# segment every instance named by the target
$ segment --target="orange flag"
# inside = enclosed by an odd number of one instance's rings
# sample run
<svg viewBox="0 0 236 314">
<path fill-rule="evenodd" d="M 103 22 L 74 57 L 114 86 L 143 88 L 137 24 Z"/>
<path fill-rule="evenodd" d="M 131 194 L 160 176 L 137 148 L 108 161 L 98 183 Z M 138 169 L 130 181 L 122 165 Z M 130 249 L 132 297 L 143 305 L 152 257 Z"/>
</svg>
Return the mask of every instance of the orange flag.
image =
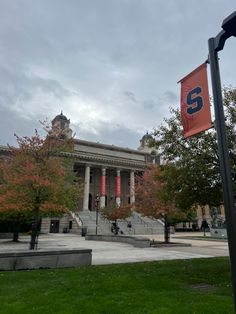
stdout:
<svg viewBox="0 0 236 314">
<path fill-rule="evenodd" d="M 180 80 L 181 84 L 181 116 L 183 128 L 184 138 L 186 138 L 201 132 L 208 129 L 212 127 L 209 96 L 207 74 L 207 67 L 206 63 L 204 63 Z"/>
</svg>

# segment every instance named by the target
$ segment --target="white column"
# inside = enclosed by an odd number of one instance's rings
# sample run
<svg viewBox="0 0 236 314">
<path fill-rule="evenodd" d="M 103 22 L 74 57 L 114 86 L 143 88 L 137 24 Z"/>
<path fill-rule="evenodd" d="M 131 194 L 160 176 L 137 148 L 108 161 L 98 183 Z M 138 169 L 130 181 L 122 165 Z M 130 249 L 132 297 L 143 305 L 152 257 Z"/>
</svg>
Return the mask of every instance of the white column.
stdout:
<svg viewBox="0 0 236 314">
<path fill-rule="evenodd" d="M 83 210 L 88 210 L 89 200 L 89 193 L 90 177 L 90 167 L 91 166 L 87 165 L 85 167 L 85 173 L 84 190 L 83 206 Z"/>
<path fill-rule="evenodd" d="M 101 176 L 100 185 L 101 183 L 100 188 L 100 208 L 105 208 L 105 204 L 106 190 L 106 168 L 103 167 L 102 169 Z"/>
<path fill-rule="evenodd" d="M 130 203 L 131 205 L 135 203 L 135 177 L 134 172 L 135 171 L 131 170 L 130 175 Z"/>
<path fill-rule="evenodd" d="M 121 182 L 120 171 L 121 170 L 117 169 L 116 174 L 116 204 L 119 208 L 120 207 L 121 201 Z"/>
</svg>

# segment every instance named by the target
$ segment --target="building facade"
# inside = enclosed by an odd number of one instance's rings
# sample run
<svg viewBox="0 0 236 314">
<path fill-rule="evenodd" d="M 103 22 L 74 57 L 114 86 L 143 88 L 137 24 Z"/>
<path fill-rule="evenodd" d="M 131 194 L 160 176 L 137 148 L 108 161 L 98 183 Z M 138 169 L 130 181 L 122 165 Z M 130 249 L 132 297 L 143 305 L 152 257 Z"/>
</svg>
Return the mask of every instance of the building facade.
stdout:
<svg viewBox="0 0 236 314">
<path fill-rule="evenodd" d="M 115 204 L 119 206 L 122 204 L 131 204 L 135 202 L 135 176 L 143 172 L 149 163 L 159 163 L 157 151 L 148 147 L 150 138 L 150 135 L 145 135 L 140 141 L 140 146 L 137 150 L 120 147 L 114 145 L 110 145 L 77 139 L 74 139 L 74 155 L 76 160 L 74 168 L 84 185 L 84 189 L 83 198 L 79 200 L 78 207 L 79 212 L 89 210 L 94 211 L 97 197 L 99 197 L 99 202 L 100 208 L 106 207 Z M 61 113 L 52 120 L 52 133 L 61 137 L 72 137 L 72 131 L 70 128 L 70 121 Z"/>
<path fill-rule="evenodd" d="M 81 212 L 94 212 L 97 205 L 100 208 L 108 207 L 115 204 L 119 206 L 123 204 L 133 204 L 135 201 L 135 177 L 144 172 L 149 163 L 159 163 L 159 157 L 156 150 L 148 147 L 152 136 L 147 133 L 140 141 L 140 145 L 137 150 L 99 143 L 74 138 L 74 151 L 73 155 L 75 159 L 74 170 L 81 180 L 83 187 L 83 195 L 78 201 L 78 207 L 74 211 Z M 70 127 L 70 121 L 62 112 L 52 120 L 52 127 L 50 133 L 52 136 L 56 136 L 61 139 L 72 138 L 72 131 Z M 43 219 L 42 228 L 44 232 L 62 232 L 64 228 L 71 229 L 71 217 L 67 215 L 62 218 L 52 217 Z M 2 157 L 6 158 L 10 152 L 8 148 L 1 146 L 0 153 Z"/>
<path fill-rule="evenodd" d="M 150 135 L 146 134 L 140 141 L 140 145 L 137 150 L 110 145 L 73 138 L 74 144 L 74 158 L 75 156 L 74 170 L 82 181 L 83 187 L 83 196 L 78 200 L 77 217 L 79 219 L 78 224 L 81 224 L 81 227 L 90 225 L 90 232 L 94 232 L 91 226 L 94 215 L 97 207 L 102 208 L 111 206 L 116 204 L 118 206 L 128 204 L 133 204 L 135 201 L 135 177 L 145 171 L 149 163 L 159 163 L 159 157 L 157 151 L 148 147 L 151 139 Z M 55 217 L 44 219 L 42 225 L 43 232 L 61 232 L 66 228 L 72 229 L 75 224 L 71 222 L 71 218 L 67 215 L 59 219 Z M 62 139 L 72 137 L 72 131 L 70 128 L 70 120 L 61 113 L 52 120 L 52 129 L 51 134 Z"/>
<path fill-rule="evenodd" d="M 82 227 L 85 220 L 92 219 L 97 207 L 102 208 L 111 206 L 116 204 L 118 206 L 128 204 L 133 204 L 135 201 L 135 178 L 144 172 L 149 164 L 160 164 L 160 157 L 157 150 L 150 147 L 150 141 L 152 141 L 152 136 L 147 133 L 140 139 L 140 145 L 137 150 L 99 143 L 74 138 L 74 170 L 82 183 L 83 187 L 83 194 L 78 201 L 78 206 L 75 210 L 82 219 L 78 219 L 75 224 L 76 217 L 69 214 L 61 218 L 55 217 L 51 217 L 43 219 L 42 228 L 42 232 L 63 232 L 64 229 L 81 232 L 78 227 Z M 61 139 L 72 138 L 72 131 L 70 127 L 70 121 L 66 116 L 61 113 L 52 120 L 52 126 L 50 134 Z M 194 223 L 199 229 L 205 219 L 209 225 L 212 221 L 212 211 L 208 206 L 202 207 L 198 206 L 196 210 L 196 221 Z M 10 149 L 6 146 L 0 146 L 0 157 L 5 158 L 10 158 Z M 181 230 L 193 229 L 193 223 L 189 222 L 177 224 L 177 228 Z M 224 212 L 224 208 L 222 205 L 216 212 L 223 222 L 225 218 Z M 85 213 L 90 213 L 86 217 Z M 147 221 L 142 223 L 147 225 Z"/>
</svg>

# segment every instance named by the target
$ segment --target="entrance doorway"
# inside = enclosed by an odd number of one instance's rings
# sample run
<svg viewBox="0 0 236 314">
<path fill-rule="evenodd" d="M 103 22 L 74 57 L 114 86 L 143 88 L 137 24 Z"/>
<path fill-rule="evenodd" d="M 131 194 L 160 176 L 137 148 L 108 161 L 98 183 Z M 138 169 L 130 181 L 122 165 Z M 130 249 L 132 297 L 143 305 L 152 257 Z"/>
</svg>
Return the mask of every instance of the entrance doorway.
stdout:
<svg viewBox="0 0 236 314">
<path fill-rule="evenodd" d="M 50 225 L 50 233 L 59 233 L 59 220 L 51 220 Z"/>
<path fill-rule="evenodd" d="M 92 204 L 93 206 L 93 199 L 92 194 L 89 194 L 89 201 L 88 208 L 91 212 L 93 208 Z"/>
</svg>

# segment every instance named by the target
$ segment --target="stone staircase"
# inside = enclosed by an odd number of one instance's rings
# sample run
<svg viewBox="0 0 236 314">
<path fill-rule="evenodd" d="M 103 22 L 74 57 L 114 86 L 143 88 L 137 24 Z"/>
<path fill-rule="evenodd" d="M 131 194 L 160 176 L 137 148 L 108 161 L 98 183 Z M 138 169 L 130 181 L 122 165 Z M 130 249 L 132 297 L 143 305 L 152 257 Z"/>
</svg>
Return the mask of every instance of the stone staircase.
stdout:
<svg viewBox="0 0 236 314">
<path fill-rule="evenodd" d="M 86 228 L 87 230 L 85 231 L 89 234 L 96 234 L 96 212 L 94 211 L 82 211 L 80 212 L 76 212 L 75 214 L 79 219 L 82 224 L 82 228 Z M 111 224 L 108 220 L 104 219 L 98 212 L 97 234 L 111 234 Z"/>
<path fill-rule="evenodd" d="M 147 217 L 143 216 L 140 214 L 134 211 L 133 210 L 132 216 L 127 219 L 127 220 L 131 222 L 132 226 L 134 229 L 134 234 L 140 235 L 143 234 L 163 234 L 164 232 L 164 223 L 159 219 L 154 219 Z"/>
<path fill-rule="evenodd" d="M 164 226 L 163 222 L 157 219 L 153 219 L 146 217 L 144 217 L 134 211 L 129 218 L 125 219 L 118 219 L 117 222 L 120 230 L 119 234 L 130 235 L 135 235 L 156 234 L 164 234 Z M 112 234 L 111 229 L 112 225 L 110 221 L 102 217 L 100 214 L 93 211 L 82 211 L 74 213 L 74 216 L 77 217 L 74 221 L 77 219 L 79 225 L 81 229 L 86 227 L 86 234 L 96 234 L 96 213 L 97 215 L 97 234 L 102 234 L 107 235 Z M 128 222 L 131 222 L 131 227 L 128 227 Z"/>
</svg>

